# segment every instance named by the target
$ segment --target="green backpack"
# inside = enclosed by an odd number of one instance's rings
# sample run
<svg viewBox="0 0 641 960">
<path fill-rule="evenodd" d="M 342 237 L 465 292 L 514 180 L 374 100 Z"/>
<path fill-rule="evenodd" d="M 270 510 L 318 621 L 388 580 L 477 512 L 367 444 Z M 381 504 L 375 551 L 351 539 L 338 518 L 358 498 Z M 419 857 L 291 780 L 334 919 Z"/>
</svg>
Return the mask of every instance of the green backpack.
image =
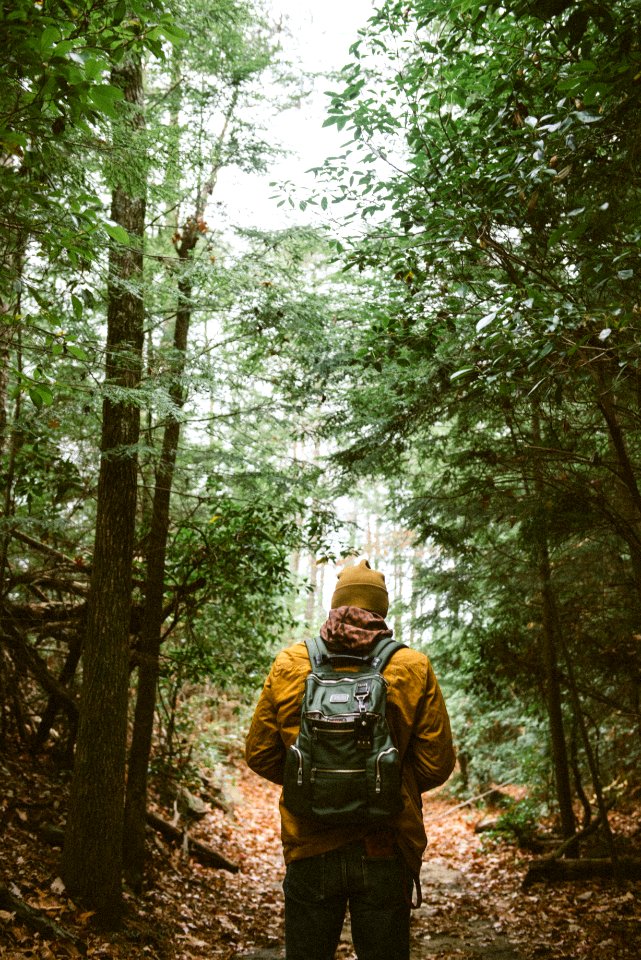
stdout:
<svg viewBox="0 0 641 960">
<path fill-rule="evenodd" d="M 400 758 L 391 738 L 386 719 L 386 694 L 388 683 L 381 673 L 392 655 L 405 645 L 389 639 L 382 639 L 367 656 L 329 653 L 323 641 L 319 639 L 305 641 L 313 669 L 306 680 L 301 712 L 301 724 L 297 740 L 287 751 L 282 802 L 292 814 L 338 824 L 380 822 L 398 813 L 402 809 Z"/>
</svg>

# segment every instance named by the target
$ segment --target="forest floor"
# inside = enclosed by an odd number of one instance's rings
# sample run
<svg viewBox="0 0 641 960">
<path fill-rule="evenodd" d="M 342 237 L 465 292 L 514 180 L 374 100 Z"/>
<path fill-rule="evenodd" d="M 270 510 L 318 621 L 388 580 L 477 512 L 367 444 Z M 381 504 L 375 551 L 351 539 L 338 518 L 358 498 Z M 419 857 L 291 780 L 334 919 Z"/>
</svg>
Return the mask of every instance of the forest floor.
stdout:
<svg viewBox="0 0 641 960">
<path fill-rule="evenodd" d="M 60 820 L 69 778 L 46 761 L 17 756 L 0 758 L 0 880 L 17 896 L 78 939 L 74 941 L 35 932 L 10 910 L 0 910 L 0 956 L 9 960 L 47 960 L 87 956 L 104 960 L 230 960 L 280 960 L 284 957 L 281 883 L 284 871 L 279 840 L 277 789 L 250 774 L 239 762 L 228 770 L 228 811 L 213 806 L 192 832 L 239 866 L 238 874 L 204 867 L 155 834 L 150 833 L 150 867 L 146 893 L 138 898 L 126 893 L 127 913 L 123 929 L 115 935 L 95 930 L 92 913 L 70 901 L 58 876 L 59 850 L 43 843 L 38 823 Z M 425 818 L 430 841 L 422 874 L 424 903 L 412 916 L 412 960 L 571 960 L 637 960 L 641 955 L 641 884 L 626 882 L 618 886 L 599 880 L 550 885 L 539 883 L 523 891 L 522 880 L 532 855 L 473 831 L 484 810 L 456 807 L 456 801 L 439 794 L 426 797 Z M 630 836 L 639 835 L 641 811 L 637 808 L 613 815 L 614 829 Z M 336 960 L 354 959 L 347 923 Z"/>
</svg>

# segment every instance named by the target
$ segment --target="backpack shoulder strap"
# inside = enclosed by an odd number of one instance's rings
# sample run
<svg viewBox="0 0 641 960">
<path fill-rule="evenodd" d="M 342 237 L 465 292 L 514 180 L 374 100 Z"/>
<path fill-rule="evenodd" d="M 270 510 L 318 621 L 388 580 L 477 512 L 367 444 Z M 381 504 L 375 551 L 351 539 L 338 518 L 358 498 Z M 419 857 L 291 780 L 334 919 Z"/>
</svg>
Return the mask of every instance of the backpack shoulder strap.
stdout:
<svg viewBox="0 0 641 960">
<path fill-rule="evenodd" d="M 322 677 L 332 675 L 340 666 L 343 662 L 348 661 L 352 664 L 362 664 L 362 657 L 355 658 L 350 656 L 344 657 L 330 653 L 323 640 L 318 635 L 317 637 L 305 639 L 305 643 L 310 661 L 311 665 L 311 672 Z"/>
<path fill-rule="evenodd" d="M 374 669 L 381 673 L 391 658 L 398 650 L 406 647 L 406 644 L 402 643 L 391 638 L 383 638 L 374 648 L 371 655 L 372 657 L 371 664 Z"/>
<path fill-rule="evenodd" d="M 311 664 L 312 672 L 322 675 L 332 673 L 343 666 L 357 666 L 363 669 L 373 669 L 380 674 L 396 651 L 407 646 L 390 638 L 384 638 L 365 656 L 353 654 L 333 654 L 329 652 L 325 644 L 320 637 L 306 639 L 305 643 Z"/>
<path fill-rule="evenodd" d="M 320 637 L 314 637 L 305 639 L 305 644 L 310 661 L 312 672 L 315 672 L 317 666 L 322 666 L 323 656 L 327 656 L 327 650 L 323 642 Z"/>
</svg>

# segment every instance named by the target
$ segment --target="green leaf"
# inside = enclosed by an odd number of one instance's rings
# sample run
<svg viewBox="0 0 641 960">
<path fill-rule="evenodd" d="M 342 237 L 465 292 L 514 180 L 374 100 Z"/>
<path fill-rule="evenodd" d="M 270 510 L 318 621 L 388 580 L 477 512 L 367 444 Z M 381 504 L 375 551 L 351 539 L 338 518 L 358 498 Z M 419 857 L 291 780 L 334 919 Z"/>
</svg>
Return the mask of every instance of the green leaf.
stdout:
<svg viewBox="0 0 641 960">
<path fill-rule="evenodd" d="M 88 361 L 88 355 L 83 349 L 76 345 L 68 344 L 66 348 L 67 354 L 76 359 L 83 361 Z"/>
<path fill-rule="evenodd" d="M 73 293 L 71 297 L 73 312 L 75 317 L 79 320 L 82 318 L 83 312 L 83 304 L 81 300 Z"/>
<path fill-rule="evenodd" d="M 28 390 L 29 396 L 33 404 L 38 408 L 51 405 L 53 401 L 53 395 L 51 389 L 45 384 L 40 383 L 30 386 Z"/>
<path fill-rule="evenodd" d="M 45 56 L 52 50 L 54 45 L 61 37 L 60 31 L 57 26 L 49 25 L 42 32 L 40 36 L 40 51 L 43 56 Z"/>
<path fill-rule="evenodd" d="M 158 29 L 161 34 L 169 41 L 175 44 L 189 40 L 189 34 L 174 24 L 168 24 L 162 23 Z"/>
<path fill-rule="evenodd" d="M 118 243 L 125 245 L 129 245 L 130 241 L 129 235 L 125 228 L 116 224 L 109 224 L 105 223 L 104 226 L 106 231 L 111 238 Z"/>
<path fill-rule="evenodd" d="M 108 116 L 113 117 L 118 115 L 116 107 L 116 103 L 124 98 L 121 90 L 110 84 L 98 84 L 89 88 L 89 96 L 91 100 L 100 111 Z"/>
</svg>

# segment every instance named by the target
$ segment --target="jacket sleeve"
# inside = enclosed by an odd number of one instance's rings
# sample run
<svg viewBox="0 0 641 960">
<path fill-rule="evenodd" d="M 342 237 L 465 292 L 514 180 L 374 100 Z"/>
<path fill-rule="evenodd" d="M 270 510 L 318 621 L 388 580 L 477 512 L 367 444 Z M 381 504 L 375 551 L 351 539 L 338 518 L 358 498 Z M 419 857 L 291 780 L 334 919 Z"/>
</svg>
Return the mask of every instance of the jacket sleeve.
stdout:
<svg viewBox="0 0 641 960">
<path fill-rule="evenodd" d="M 245 756 L 248 766 L 261 777 L 279 785 L 283 784 L 285 758 L 286 752 L 279 730 L 277 709 L 273 694 L 274 664 L 267 678 L 257 704 L 246 740 L 245 749 Z"/>
<path fill-rule="evenodd" d="M 453 770 L 456 758 L 453 744 L 449 718 L 443 697 L 431 665 L 428 660 L 424 692 L 418 707 L 410 748 L 412 764 L 420 793 L 433 788 L 445 782 Z"/>
</svg>

